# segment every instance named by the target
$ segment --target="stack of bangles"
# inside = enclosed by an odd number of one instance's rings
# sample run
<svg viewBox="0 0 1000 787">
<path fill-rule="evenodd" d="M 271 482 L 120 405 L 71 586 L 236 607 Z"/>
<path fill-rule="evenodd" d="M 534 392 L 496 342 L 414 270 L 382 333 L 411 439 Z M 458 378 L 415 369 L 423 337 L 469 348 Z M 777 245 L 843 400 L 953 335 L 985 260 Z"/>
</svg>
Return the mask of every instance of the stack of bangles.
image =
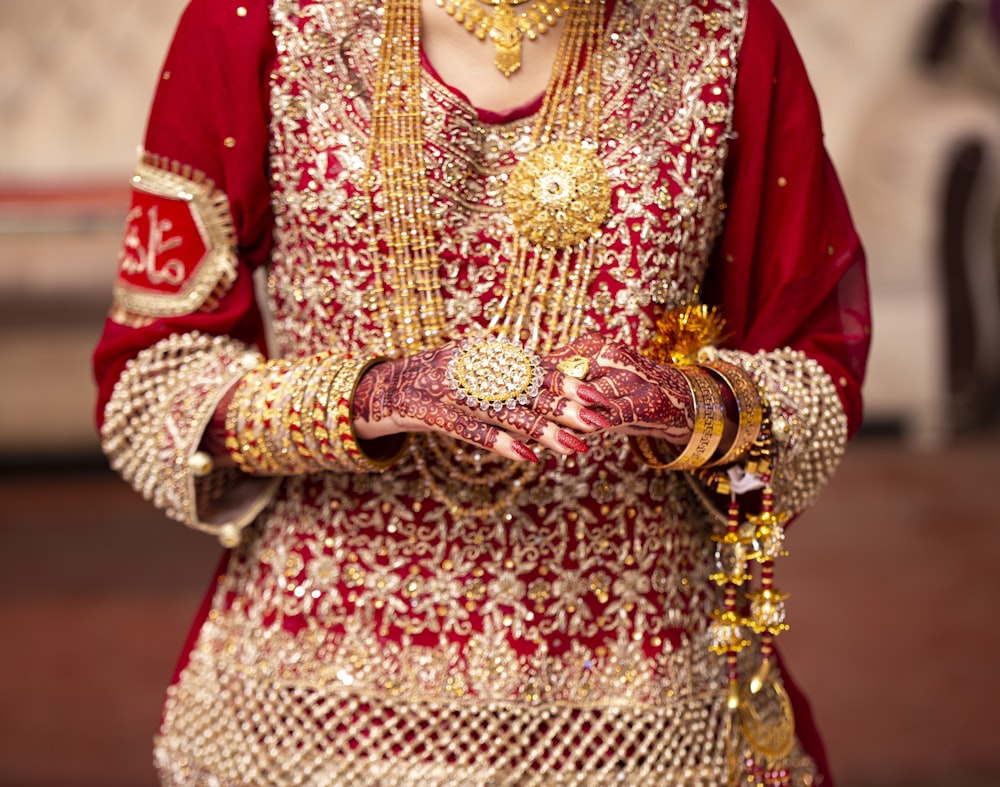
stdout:
<svg viewBox="0 0 1000 787">
<path fill-rule="evenodd" d="M 742 457 L 758 439 L 764 418 L 764 409 L 760 393 L 749 374 L 736 365 L 717 359 L 675 367 L 683 374 L 691 391 L 694 413 L 692 436 L 686 447 L 678 455 L 667 441 L 641 436 L 631 438 L 633 450 L 649 466 L 660 469 L 692 471 L 729 464 Z M 727 415 L 738 424 L 736 435 L 728 445 L 723 445 L 722 441 Z M 729 412 L 734 406 L 736 414 Z"/>
<path fill-rule="evenodd" d="M 225 446 L 238 467 L 246 473 L 261 475 L 292 475 L 329 470 L 361 472 L 378 472 L 392 465 L 404 451 L 405 441 L 386 459 L 373 459 L 363 452 L 354 433 L 351 404 L 358 381 L 367 370 L 383 360 L 372 356 L 353 358 L 327 352 L 301 360 L 272 360 L 250 371 L 237 385 L 225 415 Z"/>
</svg>

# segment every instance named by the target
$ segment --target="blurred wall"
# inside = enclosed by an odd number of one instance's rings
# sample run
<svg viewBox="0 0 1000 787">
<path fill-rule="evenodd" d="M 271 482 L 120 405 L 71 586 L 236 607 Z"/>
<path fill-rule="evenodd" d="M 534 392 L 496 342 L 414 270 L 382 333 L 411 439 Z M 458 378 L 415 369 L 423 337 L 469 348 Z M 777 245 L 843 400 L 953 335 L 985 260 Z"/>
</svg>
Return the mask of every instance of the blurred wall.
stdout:
<svg viewBox="0 0 1000 787">
<path fill-rule="evenodd" d="M 183 5 L 183 0 L 26 0 L 3 0 L 0 9 L 0 146 L 0 182 L 9 188 L 13 184 L 65 188 L 68 184 L 119 181 L 130 174 L 143 129 L 145 113 L 171 33 Z"/>
<path fill-rule="evenodd" d="M 868 255 L 874 318 L 874 336 L 865 393 L 866 421 L 896 423 L 913 446 L 934 450 L 960 431 L 996 417 L 1000 375 L 1000 109 L 1000 37 L 993 0 L 776 0 L 799 44 L 822 107 L 828 147 L 839 170 Z"/>
<path fill-rule="evenodd" d="M 5 0 L 0 7 L 0 288 L 0 456 L 22 457 L 96 454 L 98 448 L 92 425 L 93 395 L 88 360 L 108 305 L 127 200 L 127 182 L 134 166 L 152 89 L 184 0 Z"/>
</svg>

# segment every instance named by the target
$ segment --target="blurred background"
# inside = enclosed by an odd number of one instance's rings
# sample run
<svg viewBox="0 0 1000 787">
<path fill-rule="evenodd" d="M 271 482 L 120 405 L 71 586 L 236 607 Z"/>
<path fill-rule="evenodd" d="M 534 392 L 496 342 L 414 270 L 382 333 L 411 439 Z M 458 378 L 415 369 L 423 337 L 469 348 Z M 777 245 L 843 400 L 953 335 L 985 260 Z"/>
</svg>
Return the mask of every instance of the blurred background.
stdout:
<svg viewBox="0 0 1000 787">
<path fill-rule="evenodd" d="M 792 671 L 812 696 L 840 787 L 981 787 L 1000 784 L 998 725 L 1000 629 L 995 602 L 1000 548 L 1000 2 L 992 0 L 776 0 L 799 44 L 823 108 L 828 142 L 869 252 L 875 323 L 865 427 L 820 503 L 795 525 L 778 581 L 792 594 L 785 650 Z M 156 74 L 184 0 L 2 0 L 0 15 L 0 787 L 140 787 L 154 784 L 149 744 L 178 649 L 220 553 L 214 542 L 159 517 L 105 468 L 93 430 L 89 357 L 108 305 L 131 175 Z"/>
</svg>

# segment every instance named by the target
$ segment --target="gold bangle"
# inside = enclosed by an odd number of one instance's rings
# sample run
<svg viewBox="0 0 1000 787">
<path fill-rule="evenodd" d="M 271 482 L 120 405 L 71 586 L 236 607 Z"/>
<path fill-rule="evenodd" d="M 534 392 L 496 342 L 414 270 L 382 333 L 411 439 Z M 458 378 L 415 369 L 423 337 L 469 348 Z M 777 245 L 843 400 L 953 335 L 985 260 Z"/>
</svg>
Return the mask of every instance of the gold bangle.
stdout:
<svg viewBox="0 0 1000 787">
<path fill-rule="evenodd" d="M 300 415 L 302 449 L 317 463 L 323 454 L 316 428 L 317 423 L 325 424 L 325 409 L 318 399 L 320 390 L 328 388 L 331 371 L 336 369 L 341 361 L 340 357 L 327 353 L 320 360 L 305 384 L 302 401 L 299 407 Z"/>
<path fill-rule="evenodd" d="M 275 374 L 288 365 L 287 361 L 271 360 L 248 372 L 241 383 L 230 405 L 230 412 L 236 412 L 234 428 L 235 446 L 230 448 L 231 453 L 244 472 L 263 475 L 277 475 L 282 473 L 282 465 L 272 453 L 267 441 L 267 432 L 269 428 L 269 416 L 275 383 Z"/>
<path fill-rule="evenodd" d="M 728 464 L 742 457 L 750 448 L 760 435 L 763 418 L 763 409 L 762 398 L 758 388 L 749 374 L 739 366 L 720 359 L 716 359 L 699 364 L 720 379 L 732 392 L 736 402 L 738 411 L 738 426 L 737 433 L 732 443 L 721 456 L 711 461 L 708 467 Z"/>
<path fill-rule="evenodd" d="M 313 456 L 302 449 L 290 429 L 286 412 L 292 402 L 301 400 L 308 376 L 320 358 L 315 357 L 302 361 L 282 359 L 271 360 L 249 371 L 238 384 L 226 413 L 226 448 L 242 472 L 261 475 L 295 475 L 319 468 Z"/>
<path fill-rule="evenodd" d="M 382 357 L 367 356 L 346 364 L 345 374 L 337 380 L 342 385 L 335 409 L 336 438 L 343 453 L 356 470 L 364 472 L 381 472 L 396 463 L 405 451 L 409 441 L 408 436 L 401 441 L 396 451 L 386 458 L 374 458 L 364 452 L 357 437 L 354 427 L 353 402 L 357 387 L 363 375 L 371 368 L 388 360 Z"/>
<path fill-rule="evenodd" d="M 243 409 L 241 405 L 242 397 L 246 395 L 248 384 L 248 379 L 245 375 L 237 384 L 225 415 L 225 447 L 238 468 L 244 472 L 252 472 L 248 465 L 246 454 L 241 443 L 241 436 L 243 432 L 242 415 Z"/>
<path fill-rule="evenodd" d="M 647 436 L 630 436 L 629 441 L 632 449 L 642 460 L 644 464 L 655 469 L 671 469 L 674 457 L 665 460 L 660 457 L 653 445 L 651 438 Z"/>
<path fill-rule="evenodd" d="M 274 366 L 268 366 L 264 371 L 263 384 L 254 391 L 250 406 L 246 415 L 246 423 L 250 433 L 243 442 L 251 447 L 250 453 L 251 461 L 262 474 L 269 475 L 277 475 L 280 471 L 280 465 L 278 461 L 272 454 L 266 438 L 268 426 L 269 399 L 273 394 L 271 387 L 271 374 Z"/>
<path fill-rule="evenodd" d="M 313 439 L 317 452 L 316 456 L 321 465 L 328 469 L 344 469 L 348 463 L 335 438 L 335 434 L 331 435 L 330 422 L 337 402 L 338 381 L 343 375 L 349 361 L 339 357 L 331 357 L 317 372 L 317 388 L 311 414 Z"/>
<path fill-rule="evenodd" d="M 292 415 L 301 407 L 308 381 L 316 366 L 327 356 L 326 352 L 303 360 L 287 361 L 283 364 L 276 364 L 273 368 L 268 392 L 265 396 L 263 439 L 269 454 L 279 468 L 279 473 L 285 475 L 295 475 L 309 472 L 316 469 L 315 456 L 305 449 L 301 437 L 301 431 L 297 431 Z"/>
<path fill-rule="evenodd" d="M 691 438 L 687 445 L 674 461 L 672 469 L 685 470 L 695 469 L 702 466 L 711 459 L 721 441 L 724 428 L 724 406 L 720 392 L 708 373 L 695 366 L 678 366 L 679 370 L 687 379 L 693 395 L 694 411 L 694 425 Z"/>
<path fill-rule="evenodd" d="M 238 385 L 226 413 L 226 448 L 242 472 L 264 475 L 288 475 L 327 470 L 370 472 L 384 470 L 399 459 L 406 447 L 406 440 L 389 458 L 377 459 L 367 456 L 360 446 L 353 427 L 352 400 L 359 380 L 366 370 L 384 359 L 368 356 L 352 359 L 325 352 L 300 361 L 272 360 L 248 372 Z"/>
<path fill-rule="evenodd" d="M 307 427 L 307 422 L 315 396 L 317 373 L 332 353 L 328 351 L 311 357 L 298 369 L 294 386 L 289 386 L 280 400 L 282 425 L 287 441 L 307 463 L 315 463 L 316 451 L 307 438 L 312 433 Z"/>
<path fill-rule="evenodd" d="M 226 415 L 226 447 L 237 466 L 245 473 L 254 474 L 272 474 L 275 468 L 261 443 L 261 435 L 260 424 L 254 416 L 259 411 L 263 385 L 267 381 L 269 368 L 267 364 L 262 364 L 249 372 L 240 380 L 228 407 Z"/>
<path fill-rule="evenodd" d="M 328 351 L 290 364 L 276 384 L 273 396 L 270 401 L 273 406 L 269 414 L 273 420 L 267 433 L 272 455 L 280 455 L 291 473 L 297 474 L 316 469 L 315 456 L 305 445 L 301 429 L 301 414 L 306 390 L 316 368 L 330 355 Z"/>
<path fill-rule="evenodd" d="M 724 423 L 724 407 L 720 392 L 708 373 L 694 366 L 678 366 L 690 389 L 693 404 L 694 422 L 690 441 L 679 454 L 662 459 L 647 436 L 634 437 L 630 441 L 634 449 L 646 464 L 657 469 L 682 470 L 692 470 L 703 466 L 712 458 L 722 438 Z"/>
</svg>

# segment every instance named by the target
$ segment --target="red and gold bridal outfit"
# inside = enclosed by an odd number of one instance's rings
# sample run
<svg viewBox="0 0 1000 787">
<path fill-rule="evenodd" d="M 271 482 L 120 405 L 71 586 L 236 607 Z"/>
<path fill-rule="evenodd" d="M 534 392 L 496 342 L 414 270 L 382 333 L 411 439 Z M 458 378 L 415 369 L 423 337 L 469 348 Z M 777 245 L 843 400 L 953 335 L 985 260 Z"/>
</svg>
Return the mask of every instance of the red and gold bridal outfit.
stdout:
<svg viewBox="0 0 1000 787">
<path fill-rule="evenodd" d="M 134 486 L 176 518 L 234 543 L 167 700 L 155 757 L 165 784 L 720 785 L 727 780 L 724 664 L 708 650 L 707 618 L 718 603 L 711 535 L 717 523 L 683 475 L 650 469 L 633 458 L 625 438 L 591 439 L 590 453 L 577 459 L 543 455 L 541 470 L 523 470 L 443 439 L 416 438 L 402 461 L 382 474 L 331 473 L 262 480 L 223 470 L 199 477 L 191 460 L 223 392 L 262 359 L 267 321 L 272 355 L 299 359 L 327 350 L 342 354 L 385 350 L 373 275 L 365 180 L 370 108 L 382 15 L 377 3 L 347 0 L 195 0 L 181 21 L 154 104 L 110 318 L 96 355 L 103 440 L 113 464 Z M 795 514 L 808 505 L 833 470 L 860 413 L 858 390 L 868 337 L 862 254 L 821 142 L 816 106 L 786 29 L 767 0 L 664 1 L 643 12 L 618 1 L 607 24 L 599 156 L 613 183 L 612 214 L 602 229 L 580 326 L 639 348 L 648 343 L 657 315 L 691 301 L 697 287 L 724 312 L 730 332 L 722 357 L 748 369 L 770 398 L 782 437 L 776 488 L 780 507 Z M 536 102 L 503 118 L 477 111 L 424 66 L 424 136 L 449 335 L 456 338 L 489 320 L 511 263 L 513 226 L 503 209 L 503 184 L 529 148 Z M 815 784 L 822 757 L 808 724 L 799 724 L 804 745 L 793 754 L 793 784 Z"/>
</svg>

